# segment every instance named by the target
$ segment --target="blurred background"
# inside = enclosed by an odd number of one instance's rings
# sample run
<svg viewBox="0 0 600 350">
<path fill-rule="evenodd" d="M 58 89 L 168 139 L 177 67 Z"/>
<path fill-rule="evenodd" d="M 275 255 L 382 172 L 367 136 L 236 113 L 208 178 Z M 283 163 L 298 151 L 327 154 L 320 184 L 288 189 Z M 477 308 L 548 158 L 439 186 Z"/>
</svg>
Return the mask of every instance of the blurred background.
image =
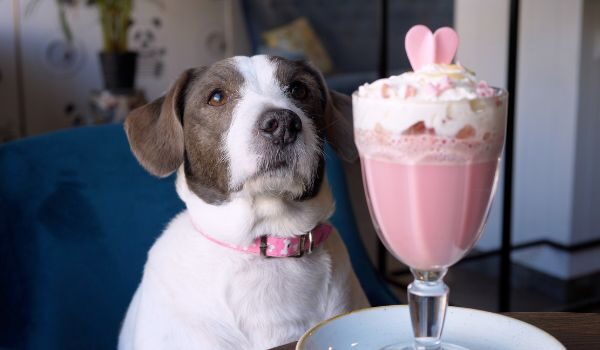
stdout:
<svg viewBox="0 0 600 350">
<path fill-rule="evenodd" d="M 0 0 L 0 143 L 69 128 L 121 122 L 129 110 L 161 95 L 181 71 L 188 67 L 206 65 L 228 56 L 266 53 L 313 61 L 324 73 L 330 87 L 349 94 L 365 82 L 410 69 L 404 50 L 404 35 L 410 26 L 421 23 L 432 27 L 455 26 L 461 38 L 457 59 L 492 85 L 512 89 L 514 102 L 514 149 L 510 167 L 509 191 L 505 191 L 501 180 L 485 233 L 468 259 L 453 267 L 446 282 L 452 287 L 451 304 L 494 311 L 600 311 L 600 158 L 600 137 L 600 0 L 431 0 L 419 1 L 399 0 L 379 1 L 361 0 L 331 1 L 303 0 L 150 0 L 120 1 L 54 0 Z M 404 300 L 404 289 L 412 278 L 405 268 L 382 250 L 365 207 L 359 171 L 348 169 L 348 185 L 360 234 L 372 260 L 400 300 Z M 89 140 L 99 147 L 111 141 Z M 500 263 L 503 252 L 510 265 Z M 507 206 L 504 201 L 507 192 L 511 198 Z M 511 246 L 505 243 L 509 231 Z"/>
</svg>

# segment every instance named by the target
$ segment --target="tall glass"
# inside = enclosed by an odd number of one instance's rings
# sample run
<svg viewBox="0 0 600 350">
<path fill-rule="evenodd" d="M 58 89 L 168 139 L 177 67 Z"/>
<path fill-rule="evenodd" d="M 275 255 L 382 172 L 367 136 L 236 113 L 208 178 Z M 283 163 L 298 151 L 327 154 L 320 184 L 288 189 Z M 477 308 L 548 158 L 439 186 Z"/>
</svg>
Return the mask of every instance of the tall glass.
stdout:
<svg viewBox="0 0 600 350">
<path fill-rule="evenodd" d="M 462 258 L 474 245 L 482 233 L 496 186 L 499 161 L 504 143 L 506 118 L 507 92 L 495 88 L 492 96 L 460 101 L 419 101 L 361 97 L 355 92 L 353 96 L 355 139 L 360 154 L 364 182 L 370 211 L 377 233 L 389 251 L 398 259 L 410 267 L 415 280 L 408 286 L 408 300 L 415 344 L 392 345 L 388 349 L 465 349 L 455 344 L 447 344 L 440 341 L 447 307 L 449 288 L 442 280 L 448 268 Z"/>
</svg>

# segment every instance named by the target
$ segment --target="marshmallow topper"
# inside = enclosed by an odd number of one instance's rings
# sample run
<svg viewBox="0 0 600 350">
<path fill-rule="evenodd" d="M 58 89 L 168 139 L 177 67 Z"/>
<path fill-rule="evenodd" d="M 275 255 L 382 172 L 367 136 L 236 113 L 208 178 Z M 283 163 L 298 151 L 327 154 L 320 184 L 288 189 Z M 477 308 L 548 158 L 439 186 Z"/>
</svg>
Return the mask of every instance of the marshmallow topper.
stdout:
<svg viewBox="0 0 600 350">
<path fill-rule="evenodd" d="M 459 37 L 455 30 L 449 27 L 444 27 L 437 29 L 433 34 L 428 27 L 422 25 L 415 25 L 407 33 L 405 39 L 405 48 L 411 65 L 414 71 L 418 71 L 423 67 L 430 64 L 450 64 L 455 56 L 459 41 Z"/>
</svg>

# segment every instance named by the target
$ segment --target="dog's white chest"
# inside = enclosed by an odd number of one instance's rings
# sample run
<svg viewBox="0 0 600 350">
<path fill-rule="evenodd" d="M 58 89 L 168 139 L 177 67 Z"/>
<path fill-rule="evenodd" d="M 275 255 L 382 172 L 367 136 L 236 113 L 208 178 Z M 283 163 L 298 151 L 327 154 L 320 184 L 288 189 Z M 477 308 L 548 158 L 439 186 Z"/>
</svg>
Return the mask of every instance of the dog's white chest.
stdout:
<svg viewBox="0 0 600 350">
<path fill-rule="evenodd" d="M 256 263 L 240 265 L 235 274 L 235 279 L 228 287 L 231 292 L 231 296 L 227 302 L 235 314 L 235 320 L 241 330 L 248 338 L 251 344 L 267 347 L 295 340 L 307 329 L 316 323 L 327 317 L 325 304 L 331 279 L 330 272 L 331 260 L 329 254 L 324 251 L 320 250 L 313 254 L 299 259 L 294 258 L 272 259 L 256 259 Z"/>
<path fill-rule="evenodd" d="M 346 296 L 347 279 L 339 277 L 348 273 L 336 273 L 336 248 L 338 237 L 331 237 L 325 246 L 302 258 L 264 258 L 221 247 L 206 239 L 192 228 L 185 213 L 176 218 L 150 251 L 142 282 L 133 300 L 125 322 L 122 338 L 127 339 L 128 325 L 135 325 L 135 335 L 131 336 L 136 343 L 151 344 L 140 348 L 168 348 L 179 349 L 200 348 L 223 349 L 231 348 L 250 349 L 265 349 L 296 340 L 310 327 L 323 320 L 350 308 L 350 301 Z M 161 347 L 161 343 L 165 338 L 169 341 Z M 123 345 L 121 349 L 131 348 Z"/>
</svg>

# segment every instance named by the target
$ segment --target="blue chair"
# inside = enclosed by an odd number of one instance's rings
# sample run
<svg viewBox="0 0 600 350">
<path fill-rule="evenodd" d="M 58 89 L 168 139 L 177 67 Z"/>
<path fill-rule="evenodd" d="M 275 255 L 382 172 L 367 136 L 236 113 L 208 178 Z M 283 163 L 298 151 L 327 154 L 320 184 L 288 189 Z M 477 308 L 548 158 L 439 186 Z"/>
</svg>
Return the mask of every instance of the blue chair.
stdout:
<svg viewBox="0 0 600 350">
<path fill-rule="evenodd" d="M 174 177 L 160 180 L 147 174 L 137 163 L 130 151 L 121 124 L 64 131 L 0 145 L 0 349 L 115 349 L 120 325 L 131 297 L 140 279 L 147 251 L 171 218 L 184 208 L 174 190 Z M 393 304 L 397 301 L 371 265 L 357 232 L 348 198 L 344 176 L 340 163 L 328 149 L 328 174 L 338 205 L 333 221 L 343 235 L 351 255 L 354 268 L 373 305 Z"/>
</svg>

